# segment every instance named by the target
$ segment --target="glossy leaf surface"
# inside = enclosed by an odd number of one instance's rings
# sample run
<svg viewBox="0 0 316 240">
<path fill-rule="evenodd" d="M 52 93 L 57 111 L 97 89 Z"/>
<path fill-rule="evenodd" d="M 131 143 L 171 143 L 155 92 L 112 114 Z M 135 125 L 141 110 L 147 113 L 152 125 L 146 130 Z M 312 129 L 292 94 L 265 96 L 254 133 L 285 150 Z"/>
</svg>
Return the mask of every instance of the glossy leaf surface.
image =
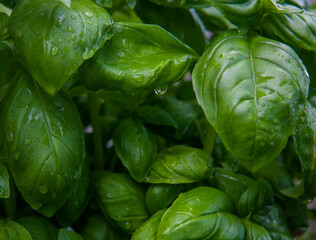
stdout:
<svg viewBox="0 0 316 240">
<path fill-rule="evenodd" d="M 113 141 L 117 155 L 121 160 L 123 164 L 127 169 L 134 180 L 138 182 L 144 181 L 150 170 L 156 158 L 157 152 L 157 145 L 155 135 L 150 132 L 143 124 L 141 121 L 129 118 L 120 122 L 119 126 L 115 129 L 113 137 Z"/>
<path fill-rule="evenodd" d="M 180 146 L 174 146 L 170 148 L 163 151 L 162 153 L 158 154 L 157 158 L 147 178 L 146 177 L 146 182 L 151 183 L 166 183 L 170 184 L 189 183 L 200 181 L 207 179 L 211 174 L 213 161 L 212 160 L 207 153 L 199 149 L 185 146 L 178 145 Z"/>
<path fill-rule="evenodd" d="M 84 240 L 84 238 L 75 232 L 67 230 L 68 229 L 60 229 L 59 232 L 58 236 L 58 240 Z"/>
<path fill-rule="evenodd" d="M 99 50 L 86 67 L 84 83 L 88 89 L 96 90 L 101 89 L 120 89 L 128 93 L 136 93 L 146 89 L 156 89 L 165 87 L 175 82 L 180 79 L 197 59 L 198 57 L 194 51 L 165 30 L 158 26 L 138 23 L 116 23 L 116 27 L 113 31 L 113 38 L 103 48 Z"/>
<path fill-rule="evenodd" d="M 227 31 L 219 36 L 202 56 L 193 71 L 193 86 L 199 103 L 202 107 L 208 120 L 213 126 L 227 149 L 240 160 L 245 167 L 252 171 L 256 171 L 270 163 L 281 151 L 285 147 L 288 138 L 293 132 L 300 113 L 303 111 L 308 92 L 309 79 L 305 67 L 292 49 L 286 45 L 254 34 L 245 35 L 245 33 L 236 31 Z"/>
<path fill-rule="evenodd" d="M 245 235 L 245 230 L 242 221 L 238 218 L 230 213 L 233 211 L 233 206 L 227 195 L 217 189 L 206 187 L 199 187 L 179 195 L 179 196 L 163 216 L 158 227 L 157 239 L 162 240 L 168 240 L 175 239 L 179 240 L 198 239 L 227 239 L 244 239 Z"/>
<path fill-rule="evenodd" d="M 59 90 L 70 76 L 76 71 L 83 61 L 91 57 L 98 49 L 104 45 L 105 41 L 111 37 L 112 20 L 109 14 L 102 8 L 91 1 L 85 0 L 74 0 L 70 1 L 62 0 L 49 0 L 45 1 L 37 0 L 21 0 L 14 9 L 10 18 L 9 27 L 9 31 L 17 50 L 23 61 L 22 61 L 34 78 L 49 94 L 53 95 Z"/>
<path fill-rule="evenodd" d="M 315 182 L 316 176 L 316 168 L 315 164 L 316 160 L 316 142 L 315 144 L 316 138 L 316 108 L 314 107 L 308 102 L 306 108 L 299 121 L 296 127 L 294 134 L 294 141 L 296 146 L 296 150 L 301 162 L 302 169 L 304 174 L 304 184 L 305 192 L 304 196 L 312 199 L 316 194 Z"/>
<path fill-rule="evenodd" d="M 156 240 L 158 226 L 162 217 L 166 210 L 164 209 L 157 212 L 153 215 L 136 230 L 132 236 L 131 240 L 145 240 L 143 239 L 150 240 Z"/>
<path fill-rule="evenodd" d="M 8 26 L 9 20 L 9 16 L 6 14 L 2 12 L 0 12 L 0 41 L 7 40 L 5 39 L 9 38 Z"/>
<path fill-rule="evenodd" d="M 263 227 L 250 221 L 244 221 L 245 231 L 246 235 L 245 240 L 273 240 L 270 235 L 268 231 Z"/>
<path fill-rule="evenodd" d="M 0 163 L 0 199 L 3 198 L 9 198 L 10 196 L 10 188 L 9 175 L 8 170 L 5 164 L 1 162 Z"/>
<path fill-rule="evenodd" d="M 32 240 L 32 238 L 29 232 L 21 225 L 9 219 L 0 219 L 0 239 L 5 239 L 12 240 L 19 239 L 28 240 Z"/>
<path fill-rule="evenodd" d="M 262 22 L 261 27 L 265 33 L 270 37 L 278 39 L 293 46 L 309 50 L 316 50 L 316 13 L 312 12 L 287 4 L 283 5 L 279 4 L 276 4 L 277 8 L 269 14 L 268 13 Z"/>
<path fill-rule="evenodd" d="M 146 199 L 145 201 L 146 207 L 150 214 L 153 214 L 162 209 L 169 207 L 169 206 L 181 192 L 183 188 L 184 187 L 180 184 L 152 184 L 148 189 L 146 193 Z"/>
<path fill-rule="evenodd" d="M 58 236 L 58 230 L 48 219 L 41 217 L 33 215 L 32 216 L 24 217 L 17 220 L 17 222 L 26 228 L 29 232 L 32 238 L 32 240 L 44 240 L 42 239 L 49 240 L 57 240 Z"/>
<path fill-rule="evenodd" d="M 31 206 L 34 209 L 46 216 L 52 216 L 66 201 L 73 190 L 75 181 L 80 178 L 82 169 L 84 163 L 85 151 L 83 130 L 77 109 L 70 99 L 62 92 L 53 97 L 49 95 L 41 89 L 31 77 L 30 75 L 22 70 L 18 72 L 13 80 L 5 101 L 3 112 L 3 123 L 9 155 L 9 167 L 12 173 L 16 185 L 24 198 Z"/>
<path fill-rule="evenodd" d="M 124 174 L 118 174 L 107 172 L 103 172 L 101 177 L 97 180 L 96 185 L 96 197 L 100 207 L 105 216 L 107 216 L 118 226 L 123 230 L 128 233 L 132 233 L 145 221 L 149 218 L 148 214 L 145 208 L 145 194 L 140 186 L 135 183 L 128 175 Z"/>
</svg>

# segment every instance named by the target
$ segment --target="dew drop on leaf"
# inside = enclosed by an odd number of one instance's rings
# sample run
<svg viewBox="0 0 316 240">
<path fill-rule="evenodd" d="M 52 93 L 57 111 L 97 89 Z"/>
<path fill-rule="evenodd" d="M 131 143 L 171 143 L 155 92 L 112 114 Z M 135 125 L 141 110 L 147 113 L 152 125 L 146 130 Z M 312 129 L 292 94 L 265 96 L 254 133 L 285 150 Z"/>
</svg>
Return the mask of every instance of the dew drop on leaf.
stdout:
<svg viewBox="0 0 316 240">
<path fill-rule="evenodd" d="M 41 185 L 40 187 L 39 185 L 38 191 L 43 194 L 46 194 L 48 191 L 48 186 L 46 185 Z"/>
<path fill-rule="evenodd" d="M 25 138 L 24 145 L 28 146 L 26 145 L 29 145 L 31 143 L 31 139 L 27 138 L 26 140 Z"/>
<path fill-rule="evenodd" d="M 154 90 L 156 95 L 164 95 L 166 93 L 167 89 L 168 88 L 159 88 Z"/>
<path fill-rule="evenodd" d="M 94 17 L 92 16 L 94 15 L 90 12 L 85 12 L 84 15 L 90 18 Z"/>
<path fill-rule="evenodd" d="M 129 41 L 126 40 L 128 39 L 123 39 L 122 42 L 122 47 L 126 49 L 127 48 L 129 47 Z"/>
<path fill-rule="evenodd" d="M 129 228 L 130 230 L 132 226 L 130 222 L 128 221 L 126 221 L 125 225 L 125 229 L 129 230 Z"/>
</svg>

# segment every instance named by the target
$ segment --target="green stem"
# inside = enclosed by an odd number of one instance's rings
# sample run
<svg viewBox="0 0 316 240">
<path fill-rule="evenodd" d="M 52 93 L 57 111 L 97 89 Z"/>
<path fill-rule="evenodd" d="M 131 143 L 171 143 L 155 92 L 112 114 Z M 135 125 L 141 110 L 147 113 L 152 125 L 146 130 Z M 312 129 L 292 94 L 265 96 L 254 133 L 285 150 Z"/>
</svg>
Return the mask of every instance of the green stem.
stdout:
<svg viewBox="0 0 316 240">
<path fill-rule="evenodd" d="M 204 140 L 204 143 L 203 150 L 211 156 L 213 151 L 214 146 L 216 139 L 217 134 L 214 128 L 210 125 L 209 126 L 207 130 L 206 136 Z"/>
<path fill-rule="evenodd" d="M 92 126 L 93 130 L 93 135 L 94 155 L 94 164 L 96 169 L 100 170 L 104 169 L 104 161 L 103 150 L 102 137 L 100 123 L 99 116 L 100 102 L 98 98 L 93 93 L 89 93 L 88 96 L 88 101 L 90 116 Z"/>
</svg>

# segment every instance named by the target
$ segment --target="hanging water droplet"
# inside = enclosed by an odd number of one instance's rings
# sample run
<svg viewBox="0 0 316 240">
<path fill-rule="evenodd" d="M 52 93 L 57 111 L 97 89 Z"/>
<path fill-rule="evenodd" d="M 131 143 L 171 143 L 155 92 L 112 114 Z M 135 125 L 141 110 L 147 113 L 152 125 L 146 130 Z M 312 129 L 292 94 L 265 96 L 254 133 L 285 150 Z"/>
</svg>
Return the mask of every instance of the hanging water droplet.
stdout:
<svg viewBox="0 0 316 240">
<path fill-rule="evenodd" d="M 130 222 L 128 221 L 126 221 L 125 226 L 126 231 L 127 230 L 131 229 L 132 226 Z"/>
<path fill-rule="evenodd" d="M 163 88 L 159 88 L 154 90 L 155 92 L 155 94 L 160 95 L 164 95 L 167 91 L 167 87 Z"/>
<path fill-rule="evenodd" d="M 94 17 L 92 16 L 94 15 L 90 12 L 85 12 L 84 15 L 90 18 Z"/>
<path fill-rule="evenodd" d="M 9 134 L 7 134 L 7 141 L 12 142 L 14 138 L 14 135 L 12 131 L 9 131 Z"/>
<path fill-rule="evenodd" d="M 122 42 L 122 47 L 126 49 L 127 48 L 129 47 L 129 41 L 127 39 L 123 39 Z"/>
<path fill-rule="evenodd" d="M 51 49 L 51 54 L 54 56 L 56 56 L 58 52 L 58 50 L 59 50 L 57 46 L 53 46 Z"/>
<path fill-rule="evenodd" d="M 28 146 L 26 145 L 29 145 L 31 143 L 31 139 L 27 138 L 26 140 L 25 138 L 24 145 Z"/>
<path fill-rule="evenodd" d="M 43 194 L 46 194 L 48 191 L 48 186 L 46 185 L 41 185 L 40 187 L 39 185 L 38 191 Z"/>
</svg>

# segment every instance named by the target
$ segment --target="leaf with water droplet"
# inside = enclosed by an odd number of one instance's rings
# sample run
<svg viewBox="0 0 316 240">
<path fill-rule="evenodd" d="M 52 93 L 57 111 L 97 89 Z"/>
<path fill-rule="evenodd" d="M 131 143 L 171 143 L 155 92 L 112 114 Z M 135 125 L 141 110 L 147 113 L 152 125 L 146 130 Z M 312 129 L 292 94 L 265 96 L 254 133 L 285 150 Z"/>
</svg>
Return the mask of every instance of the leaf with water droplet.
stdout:
<svg viewBox="0 0 316 240">
<path fill-rule="evenodd" d="M 160 86 L 166 87 L 171 84 L 179 80 L 189 69 L 192 64 L 197 60 L 198 56 L 195 51 L 180 41 L 172 35 L 160 27 L 155 25 L 142 24 L 138 23 L 116 23 L 116 28 L 112 30 L 114 35 L 109 44 L 100 49 L 82 71 L 85 79 L 84 82 L 87 88 L 94 90 L 103 89 L 119 89 L 134 94 L 149 89 L 153 90 Z"/>
<path fill-rule="evenodd" d="M 9 23 L 9 31 L 12 37 L 16 49 L 23 62 L 33 77 L 45 91 L 52 95 L 56 94 L 62 87 L 66 81 L 79 67 L 84 61 L 92 56 L 110 37 L 112 22 L 111 16 L 105 10 L 89 0 L 74 1 L 66 0 L 54 1 L 56 0 L 47 0 L 44 5 L 41 0 L 25 0 L 18 3 L 12 12 Z M 26 14 L 31 10 L 33 14 Z M 98 23 L 97 27 L 92 23 Z M 46 64 L 42 64 L 44 58 Z M 28 46 L 32 43 L 32 47 Z M 85 49 L 89 49 L 88 53 Z"/>
<path fill-rule="evenodd" d="M 9 198 L 10 196 L 10 189 L 9 174 L 6 165 L 4 163 L 0 162 L 0 188 L 1 190 L 0 194 L 0 198 Z"/>
<path fill-rule="evenodd" d="M 10 239 L 11 240 L 16 239 L 31 240 L 33 239 L 28 231 L 23 226 L 12 220 L 8 218 L 6 219 L 2 218 L 1 220 L 0 218 L 0 235 L 1 239 L 5 239 L 6 240 Z"/>
</svg>

